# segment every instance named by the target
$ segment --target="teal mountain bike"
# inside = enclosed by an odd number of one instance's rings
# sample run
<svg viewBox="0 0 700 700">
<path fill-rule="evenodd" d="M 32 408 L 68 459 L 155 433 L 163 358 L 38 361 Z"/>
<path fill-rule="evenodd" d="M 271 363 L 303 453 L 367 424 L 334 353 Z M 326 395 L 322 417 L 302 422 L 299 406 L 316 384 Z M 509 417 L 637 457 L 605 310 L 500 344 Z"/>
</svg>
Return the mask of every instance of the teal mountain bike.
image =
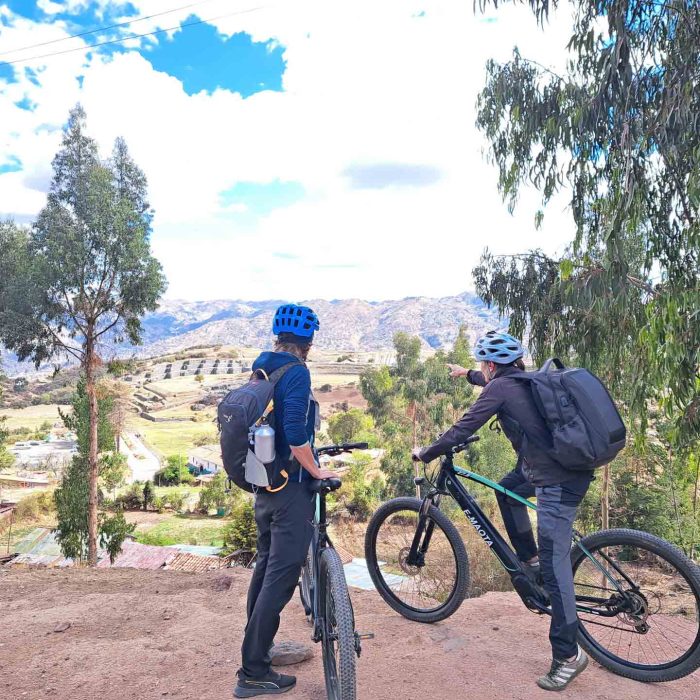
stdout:
<svg viewBox="0 0 700 700">
<path fill-rule="evenodd" d="M 356 700 L 356 662 L 361 652 L 361 640 L 372 638 L 372 634 L 362 635 L 355 630 L 354 613 L 345 577 L 342 561 L 333 546 L 327 531 L 326 495 L 342 486 L 339 478 L 311 481 L 311 488 L 317 495 L 313 534 L 306 563 L 302 570 L 299 586 L 301 600 L 308 620 L 313 625 L 312 640 L 321 643 L 327 696 L 329 700 Z M 367 443 L 354 443 L 322 447 L 317 449 L 318 454 L 337 455 L 357 449 L 367 449 Z"/>
<path fill-rule="evenodd" d="M 700 667 L 700 568 L 673 545 L 648 533 L 627 529 L 609 529 L 585 536 L 575 532 L 570 553 L 579 619 L 579 643 L 599 664 L 620 675 L 644 682 L 668 681 L 684 677 Z M 432 478 L 418 477 L 416 483 L 429 485 L 425 498 L 398 498 L 385 503 L 374 514 L 366 531 L 365 552 L 370 575 L 379 593 L 392 608 L 410 620 L 429 623 L 446 619 L 460 607 L 470 588 L 468 553 L 456 527 L 440 508 L 442 498 L 451 496 L 508 574 L 516 591 L 530 611 L 551 615 L 547 593 L 527 575 L 524 566 L 460 480 L 470 480 L 501 492 L 535 510 L 536 505 L 490 480 L 453 464 L 453 456 L 479 438 L 475 436 L 441 457 L 439 471 Z"/>
</svg>

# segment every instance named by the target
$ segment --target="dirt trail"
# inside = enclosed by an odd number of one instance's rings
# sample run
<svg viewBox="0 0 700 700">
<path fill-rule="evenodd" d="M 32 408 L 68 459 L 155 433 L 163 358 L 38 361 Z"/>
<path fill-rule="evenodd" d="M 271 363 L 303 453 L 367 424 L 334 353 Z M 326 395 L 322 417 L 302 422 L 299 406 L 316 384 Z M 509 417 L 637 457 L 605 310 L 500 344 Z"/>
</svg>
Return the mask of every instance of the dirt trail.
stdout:
<svg viewBox="0 0 700 700">
<path fill-rule="evenodd" d="M 0 570 L 0 697 L 4 700 L 229 700 L 237 666 L 249 573 L 238 569 L 201 575 L 129 570 Z M 365 642 L 359 665 L 359 697 L 363 700 L 442 700 L 472 697 L 481 700 L 527 700 L 553 697 L 533 684 L 535 676 L 548 666 L 547 620 L 528 613 L 513 594 L 494 593 L 467 602 L 449 621 L 429 626 L 409 622 L 391 611 L 375 593 L 352 590 L 359 630 L 376 632 L 376 640 Z M 622 679 L 591 663 L 590 669 L 559 697 L 592 700 L 697 700 L 700 688 L 700 674 L 669 684 L 653 686 Z M 313 659 L 290 669 L 299 679 L 296 691 L 284 697 L 311 700 L 325 699 L 319 647 Z M 296 596 L 284 614 L 279 638 L 306 640 L 310 634 Z M 222 576 L 231 581 L 230 587 L 221 584 Z"/>
</svg>

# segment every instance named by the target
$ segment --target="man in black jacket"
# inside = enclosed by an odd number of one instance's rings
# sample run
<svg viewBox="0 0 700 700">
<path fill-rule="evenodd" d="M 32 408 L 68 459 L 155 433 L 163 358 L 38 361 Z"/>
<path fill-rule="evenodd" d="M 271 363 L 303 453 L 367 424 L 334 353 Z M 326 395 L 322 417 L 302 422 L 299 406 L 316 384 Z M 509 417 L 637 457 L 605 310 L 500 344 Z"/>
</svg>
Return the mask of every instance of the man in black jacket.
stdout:
<svg viewBox="0 0 700 700">
<path fill-rule="evenodd" d="M 549 431 L 534 403 L 528 383 L 518 378 L 525 369 L 521 359 L 525 352 L 519 341 L 508 334 L 491 331 L 476 342 L 475 355 L 481 362 L 481 371 L 466 370 L 457 366 L 451 366 L 451 376 L 466 376 L 472 384 L 484 387 L 479 397 L 464 416 L 432 445 L 414 451 L 414 459 L 429 462 L 464 441 L 495 415 L 518 456 L 517 467 L 499 483 L 524 498 L 537 496 L 538 512 L 538 547 L 535 541 L 526 506 L 502 494 L 497 495 L 505 526 L 515 550 L 533 579 L 542 581 L 551 599 L 552 617 L 550 632 L 553 659 L 550 671 L 536 681 L 542 689 L 561 690 L 586 668 L 589 659 L 577 643 L 578 624 L 572 571 L 569 557 L 573 525 L 577 509 L 593 478 L 592 472 L 572 472 L 563 468 L 537 446 L 550 442 Z"/>
</svg>

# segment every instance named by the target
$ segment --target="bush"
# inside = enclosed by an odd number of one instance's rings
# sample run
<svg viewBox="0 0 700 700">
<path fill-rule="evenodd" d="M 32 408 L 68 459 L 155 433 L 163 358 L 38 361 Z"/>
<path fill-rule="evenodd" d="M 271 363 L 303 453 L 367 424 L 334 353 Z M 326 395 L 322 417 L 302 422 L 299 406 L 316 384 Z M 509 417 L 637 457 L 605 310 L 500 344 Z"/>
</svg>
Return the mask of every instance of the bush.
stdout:
<svg viewBox="0 0 700 700">
<path fill-rule="evenodd" d="M 165 506 L 170 508 L 177 512 L 181 511 L 183 509 L 186 498 L 185 494 L 177 492 L 173 492 L 164 496 L 164 500 Z"/>
<path fill-rule="evenodd" d="M 257 531 L 254 514 L 253 500 L 247 497 L 241 499 L 235 506 L 231 515 L 231 520 L 226 526 L 223 531 L 223 535 L 224 545 L 222 553 L 229 554 L 239 550 L 243 550 L 256 551 Z"/>
<path fill-rule="evenodd" d="M 114 502 L 116 508 L 120 508 L 124 510 L 140 510 L 143 505 L 143 488 L 138 482 L 130 485 L 125 493 L 118 495 Z"/>
<path fill-rule="evenodd" d="M 19 501 L 14 513 L 14 517 L 18 520 L 38 520 L 43 516 L 50 515 L 55 512 L 55 506 L 52 491 L 44 491 L 26 496 Z"/>
<path fill-rule="evenodd" d="M 154 479 L 155 483 L 162 486 L 168 486 L 182 484 L 193 484 L 194 478 L 187 468 L 187 458 L 183 455 L 171 455 L 167 460 L 167 465 L 155 474 Z"/>
<path fill-rule="evenodd" d="M 222 472 L 218 472 L 211 481 L 201 490 L 199 498 L 198 509 L 201 513 L 206 514 L 212 509 L 224 508 L 231 509 L 236 501 L 236 491 L 227 491 L 227 476 Z"/>
<path fill-rule="evenodd" d="M 327 383 L 323 385 L 319 388 L 319 392 L 327 393 L 332 391 L 332 385 Z"/>
<path fill-rule="evenodd" d="M 343 495 L 344 505 L 351 514 L 359 519 L 366 520 L 375 510 L 380 500 L 383 484 L 381 478 L 375 476 L 368 484 L 366 474 L 370 459 L 357 457 L 343 480 Z"/>
<path fill-rule="evenodd" d="M 153 508 L 156 512 L 161 513 L 164 511 L 167 505 L 167 499 L 162 496 L 156 496 L 153 502 Z"/>
</svg>

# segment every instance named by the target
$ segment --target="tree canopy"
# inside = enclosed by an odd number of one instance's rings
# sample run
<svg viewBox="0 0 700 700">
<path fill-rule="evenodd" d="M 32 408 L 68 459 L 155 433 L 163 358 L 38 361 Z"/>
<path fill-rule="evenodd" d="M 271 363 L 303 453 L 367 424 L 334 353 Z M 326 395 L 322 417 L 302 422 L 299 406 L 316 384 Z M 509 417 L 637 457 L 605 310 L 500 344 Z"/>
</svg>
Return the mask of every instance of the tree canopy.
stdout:
<svg viewBox="0 0 700 700">
<path fill-rule="evenodd" d="M 700 5 L 694 0 L 572 0 L 573 25 L 565 70 L 558 74 L 515 52 L 511 61 L 505 64 L 489 61 L 486 85 L 479 97 L 477 126 L 487 135 L 490 157 L 498 169 L 498 185 L 509 207 L 514 207 L 523 185 L 532 184 L 541 192 L 544 207 L 560 189 L 568 194 L 576 234 L 563 258 L 554 259 L 536 251 L 503 259 L 486 252 L 474 274 L 478 294 L 510 315 L 512 331 L 522 334 L 528 326 L 536 359 L 553 352 L 577 358 L 600 371 L 624 393 L 635 410 L 636 425 L 643 433 L 650 405 L 661 405 L 671 422 L 666 436 L 679 448 L 700 441 L 700 233 Z M 531 0 L 527 2 L 543 23 L 555 2 Z"/>
</svg>

